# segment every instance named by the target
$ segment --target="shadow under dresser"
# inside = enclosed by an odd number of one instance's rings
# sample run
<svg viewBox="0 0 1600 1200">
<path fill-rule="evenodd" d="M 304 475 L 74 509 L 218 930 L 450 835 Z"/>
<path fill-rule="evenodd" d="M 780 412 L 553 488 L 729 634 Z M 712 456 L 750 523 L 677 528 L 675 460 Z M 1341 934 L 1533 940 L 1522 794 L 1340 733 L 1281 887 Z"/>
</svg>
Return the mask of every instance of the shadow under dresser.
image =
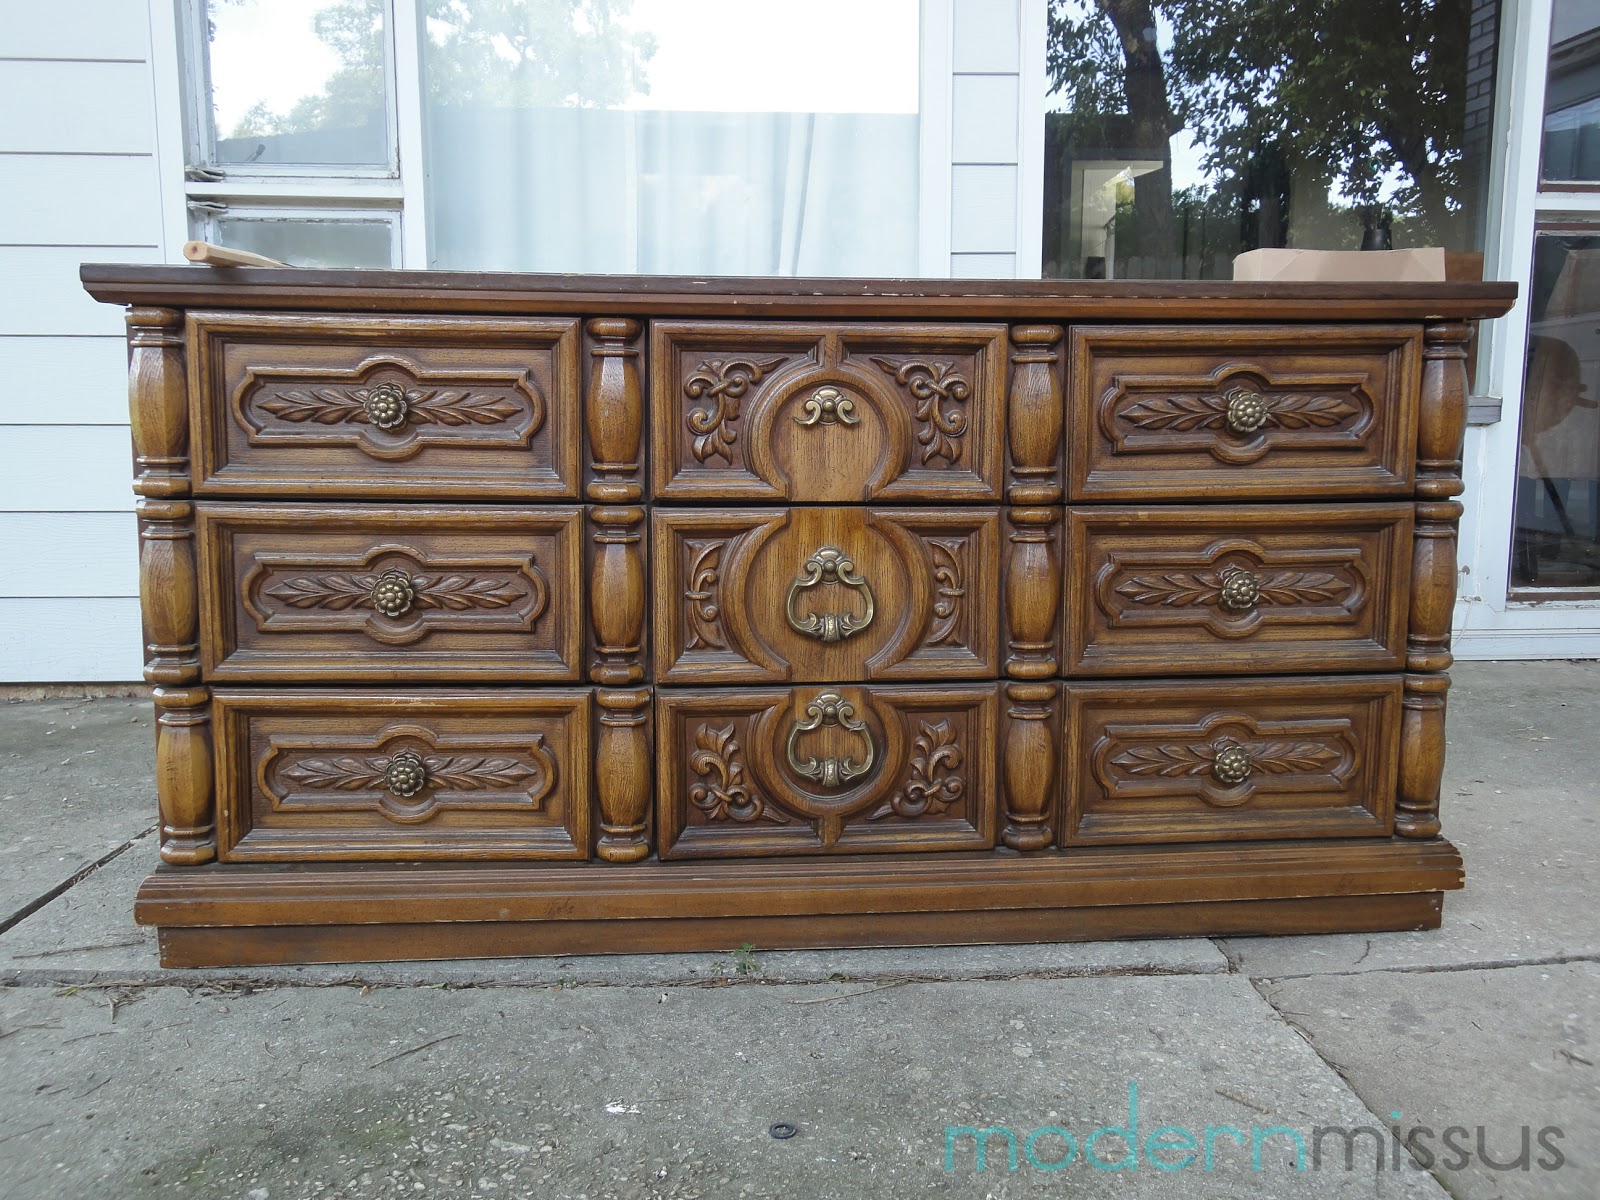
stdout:
<svg viewBox="0 0 1600 1200">
<path fill-rule="evenodd" d="M 1513 285 L 740 280 L 90 265 L 82 277 L 96 299 L 127 305 L 146 673 L 155 693 L 162 862 L 136 900 L 168 966 L 776 947 L 900 945 L 1434 928 L 1463 868 L 1438 819 L 1471 322 L 1506 312 Z"/>
</svg>

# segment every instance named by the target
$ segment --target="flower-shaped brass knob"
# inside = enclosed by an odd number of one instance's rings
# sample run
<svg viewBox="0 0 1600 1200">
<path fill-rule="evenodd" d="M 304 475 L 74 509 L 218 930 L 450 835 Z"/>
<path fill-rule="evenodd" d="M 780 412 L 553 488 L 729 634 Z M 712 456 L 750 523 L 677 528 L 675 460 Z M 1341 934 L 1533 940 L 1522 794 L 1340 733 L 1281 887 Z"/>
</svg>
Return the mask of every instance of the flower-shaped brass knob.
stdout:
<svg viewBox="0 0 1600 1200">
<path fill-rule="evenodd" d="M 1259 392 L 1241 391 L 1229 396 L 1225 421 L 1232 431 L 1241 435 L 1254 433 L 1266 423 L 1269 412 L 1266 400 Z"/>
<path fill-rule="evenodd" d="M 1243 567 L 1232 566 L 1224 569 L 1221 576 L 1219 602 L 1224 609 L 1233 612 L 1247 612 L 1254 608 L 1260 597 L 1260 581 L 1255 572 Z"/>
<path fill-rule="evenodd" d="M 1241 783 L 1248 778 L 1252 770 L 1252 757 L 1245 747 L 1235 744 L 1228 744 L 1219 748 L 1213 763 L 1213 774 L 1220 783 L 1230 787 Z"/>
<path fill-rule="evenodd" d="M 383 383 L 371 388 L 363 402 L 363 407 L 369 420 L 380 429 L 391 430 L 404 425 L 408 416 L 409 406 L 403 389 L 392 383 Z"/>
<path fill-rule="evenodd" d="M 399 618 L 410 610 L 415 600 L 415 590 L 410 576 L 402 570 L 394 569 L 383 573 L 374 583 L 370 593 L 371 604 L 378 613 L 390 618 Z"/>
<path fill-rule="evenodd" d="M 396 796 L 404 798 L 413 797 L 423 790 L 428 781 L 426 764 L 416 752 L 407 750 L 399 753 L 390 760 L 384 771 L 384 782 L 387 789 Z"/>
</svg>

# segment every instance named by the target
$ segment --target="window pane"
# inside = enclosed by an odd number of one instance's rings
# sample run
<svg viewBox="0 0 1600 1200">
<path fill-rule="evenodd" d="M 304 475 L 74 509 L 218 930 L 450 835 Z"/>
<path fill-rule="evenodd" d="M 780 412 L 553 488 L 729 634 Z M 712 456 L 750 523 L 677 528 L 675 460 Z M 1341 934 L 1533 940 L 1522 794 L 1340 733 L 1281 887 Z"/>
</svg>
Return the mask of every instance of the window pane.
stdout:
<svg viewBox="0 0 1600 1200">
<path fill-rule="evenodd" d="M 622 0 L 589 6 L 515 0 L 493 5 L 429 0 L 425 60 L 432 263 L 445 267 L 556 271 L 810 275 L 899 275 L 916 273 L 918 245 L 918 6 L 915 0 L 814 0 L 801 6 L 731 0 Z"/>
<path fill-rule="evenodd" d="M 1228 278 L 1235 254 L 1262 247 L 1349 249 L 1440 245 L 1457 251 L 1479 251 L 1488 173 L 1500 0 L 1049 0 L 1044 259 L 1046 277 Z"/>
<path fill-rule="evenodd" d="M 362 267 L 387 268 L 393 265 L 393 226 L 392 222 L 291 217 L 262 218 L 219 216 L 213 224 L 212 240 L 229 247 L 251 251 L 300 267 Z"/>
<path fill-rule="evenodd" d="M 1550 181 L 1600 181 L 1600 6 L 1593 0 L 1554 0 L 1549 65 L 1547 79 L 1543 147 L 1543 178 Z"/>
<path fill-rule="evenodd" d="M 384 165 L 390 161 L 385 61 L 385 0 L 207 0 L 204 12 L 215 156 L 218 165 Z"/>
<path fill-rule="evenodd" d="M 1528 354 L 1522 411 L 1512 570 L 1513 586 L 1549 588 L 1600 587 L 1600 234 L 1546 233 L 1537 235 L 1529 290 L 1530 320 Z"/>
</svg>

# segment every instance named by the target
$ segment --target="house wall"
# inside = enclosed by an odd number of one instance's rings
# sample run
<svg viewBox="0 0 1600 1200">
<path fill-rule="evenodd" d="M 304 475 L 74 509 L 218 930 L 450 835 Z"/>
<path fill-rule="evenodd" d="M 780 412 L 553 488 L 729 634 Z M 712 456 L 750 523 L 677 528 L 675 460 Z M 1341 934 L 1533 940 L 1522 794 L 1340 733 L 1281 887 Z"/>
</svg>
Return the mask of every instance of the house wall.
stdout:
<svg viewBox="0 0 1600 1200">
<path fill-rule="evenodd" d="M 156 160 L 155 84 L 147 8 L 131 0 L 56 0 L 43 4 L 6 2 L 0 46 L 0 275 L 0 475 L 0 679 L 13 681 L 78 680 L 114 681 L 139 678 L 141 663 L 121 312 L 94 303 L 80 288 L 76 272 L 81 261 L 150 261 L 165 258 L 164 201 Z"/>
</svg>

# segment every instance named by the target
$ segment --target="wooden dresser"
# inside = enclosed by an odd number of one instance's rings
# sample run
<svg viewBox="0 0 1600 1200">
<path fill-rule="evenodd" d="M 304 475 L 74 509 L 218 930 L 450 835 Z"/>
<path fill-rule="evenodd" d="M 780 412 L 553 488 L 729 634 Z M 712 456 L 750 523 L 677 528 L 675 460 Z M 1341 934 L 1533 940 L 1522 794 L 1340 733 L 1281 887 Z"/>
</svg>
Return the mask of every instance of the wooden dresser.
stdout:
<svg viewBox="0 0 1600 1200">
<path fill-rule="evenodd" d="M 1506 312 L 1512 285 L 1088 284 L 566 277 L 109 266 L 83 268 L 95 298 L 127 305 L 147 676 L 154 687 L 163 866 L 140 889 L 137 919 L 158 926 L 167 965 L 812 946 L 921 944 L 1434 927 L 1463 870 L 1438 821 L 1470 320 Z"/>
</svg>

